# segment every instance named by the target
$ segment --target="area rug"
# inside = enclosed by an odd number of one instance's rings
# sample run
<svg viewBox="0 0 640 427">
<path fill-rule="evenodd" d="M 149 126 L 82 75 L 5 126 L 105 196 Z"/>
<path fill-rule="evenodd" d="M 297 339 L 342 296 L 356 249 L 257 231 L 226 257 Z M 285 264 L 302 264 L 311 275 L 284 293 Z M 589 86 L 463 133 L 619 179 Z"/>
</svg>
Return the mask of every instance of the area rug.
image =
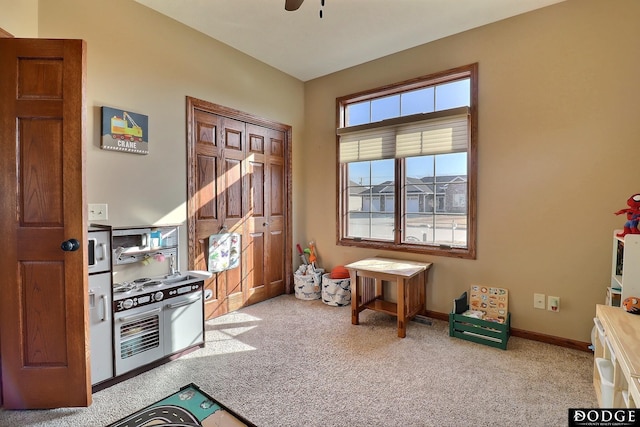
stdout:
<svg viewBox="0 0 640 427">
<path fill-rule="evenodd" d="M 183 387 L 177 392 L 134 413 L 114 423 L 108 425 L 107 427 L 138 427 L 157 426 L 192 427 L 196 426 L 209 427 L 217 426 L 224 427 L 255 427 L 255 425 L 234 412 L 204 392 L 196 385 L 192 383 Z"/>
</svg>

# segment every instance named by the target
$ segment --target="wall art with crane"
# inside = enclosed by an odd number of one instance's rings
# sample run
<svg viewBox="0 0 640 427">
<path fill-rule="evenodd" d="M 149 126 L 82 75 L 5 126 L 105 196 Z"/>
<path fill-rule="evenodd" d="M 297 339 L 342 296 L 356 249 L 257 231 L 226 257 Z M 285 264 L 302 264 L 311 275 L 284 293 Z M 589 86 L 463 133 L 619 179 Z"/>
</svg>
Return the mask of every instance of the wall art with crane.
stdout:
<svg viewBox="0 0 640 427">
<path fill-rule="evenodd" d="M 103 106 L 102 113 L 101 148 L 107 150 L 118 151 L 139 154 L 148 154 L 148 116 L 114 108 Z"/>
</svg>

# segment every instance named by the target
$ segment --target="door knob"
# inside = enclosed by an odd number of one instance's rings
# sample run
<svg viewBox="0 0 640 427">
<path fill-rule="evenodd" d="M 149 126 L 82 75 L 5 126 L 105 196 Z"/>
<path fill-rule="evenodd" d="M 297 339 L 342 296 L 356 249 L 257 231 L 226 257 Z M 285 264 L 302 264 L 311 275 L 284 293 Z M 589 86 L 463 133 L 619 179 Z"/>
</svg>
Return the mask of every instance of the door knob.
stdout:
<svg viewBox="0 0 640 427">
<path fill-rule="evenodd" d="M 74 238 L 73 238 L 63 242 L 62 241 L 61 248 L 64 251 L 75 251 L 79 249 L 80 248 L 80 244 L 78 240 Z"/>
</svg>

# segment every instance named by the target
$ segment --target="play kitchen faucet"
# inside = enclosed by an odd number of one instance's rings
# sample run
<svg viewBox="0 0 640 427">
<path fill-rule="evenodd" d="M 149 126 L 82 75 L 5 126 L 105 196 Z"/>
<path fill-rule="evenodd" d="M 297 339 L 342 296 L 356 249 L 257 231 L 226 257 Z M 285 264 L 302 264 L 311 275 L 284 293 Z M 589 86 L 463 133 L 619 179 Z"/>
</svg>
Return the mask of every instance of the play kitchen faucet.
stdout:
<svg viewBox="0 0 640 427">
<path fill-rule="evenodd" d="M 170 256 L 169 263 L 169 273 L 167 277 L 168 278 L 169 278 L 181 275 L 180 274 L 180 272 L 176 270 L 175 265 L 175 257 L 173 254 Z"/>
</svg>

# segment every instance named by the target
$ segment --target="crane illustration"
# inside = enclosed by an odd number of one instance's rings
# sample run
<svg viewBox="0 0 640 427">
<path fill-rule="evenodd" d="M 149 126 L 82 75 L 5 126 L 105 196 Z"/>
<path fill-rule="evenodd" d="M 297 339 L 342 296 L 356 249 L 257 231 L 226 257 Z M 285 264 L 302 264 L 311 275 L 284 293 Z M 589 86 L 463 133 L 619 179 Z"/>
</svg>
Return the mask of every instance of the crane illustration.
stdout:
<svg viewBox="0 0 640 427">
<path fill-rule="evenodd" d="M 114 116 L 111 119 L 111 135 L 113 139 L 127 140 L 132 141 L 143 141 L 143 130 L 127 112 L 123 111 L 122 117 Z"/>
</svg>

